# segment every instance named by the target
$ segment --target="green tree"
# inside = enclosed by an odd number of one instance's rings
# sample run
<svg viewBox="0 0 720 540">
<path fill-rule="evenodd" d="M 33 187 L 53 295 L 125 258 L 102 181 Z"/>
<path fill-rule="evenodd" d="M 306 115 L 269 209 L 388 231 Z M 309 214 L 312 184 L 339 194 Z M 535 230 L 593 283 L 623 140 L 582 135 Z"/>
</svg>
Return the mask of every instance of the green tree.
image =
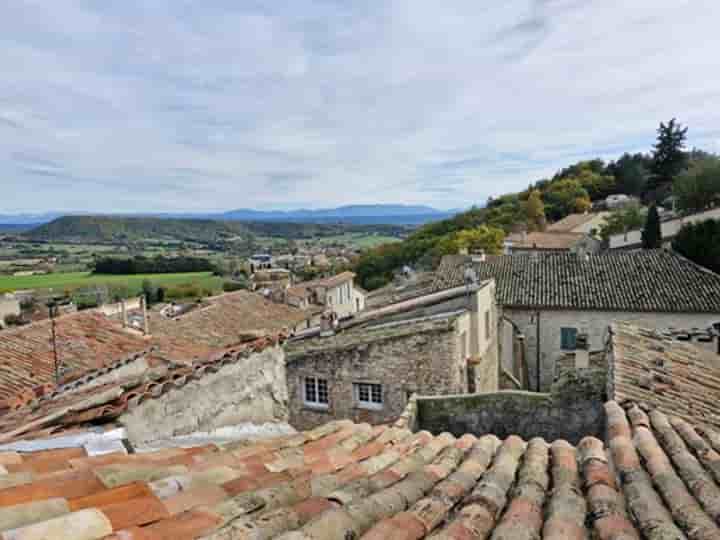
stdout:
<svg viewBox="0 0 720 540">
<path fill-rule="evenodd" d="M 644 224 L 646 219 L 646 215 L 642 208 L 637 204 L 631 204 L 626 207 L 617 209 L 610 213 L 601 227 L 599 232 L 602 239 L 607 241 L 611 235 L 624 233 L 628 231 L 640 229 Z"/>
<path fill-rule="evenodd" d="M 652 174 L 648 186 L 650 191 L 648 195 L 650 199 L 656 201 L 661 199 L 667 192 L 675 177 L 683 171 L 687 165 L 688 155 L 684 150 L 688 127 L 683 127 L 673 118 L 666 124 L 661 122 L 657 132 L 657 141 L 653 148 L 653 160 L 651 170 Z"/>
<path fill-rule="evenodd" d="M 720 159 L 714 156 L 708 155 L 692 162 L 689 169 L 678 176 L 673 183 L 673 194 L 676 198 L 678 207 L 682 210 L 688 212 L 694 212 L 703 210 L 711 206 L 720 194 Z"/>
<path fill-rule="evenodd" d="M 147 305 L 151 305 L 155 301 L 156 297 L 156 289 L 152 282 L 148 279 L 144 279 L 141 286 L 142 290 L 142 293 L 145 298 Z"/>
<path fill-rule="evenodd" d="M 527 200 L 525 204 L 525 208 L 527 219 L 528 231 L 544 231 L 546 226 L 546 219 L 543 201 L 539 190 L 533 188 L 530 192 Z"/>
<path fill-rule="evenodd" d="M 643 230 L 642 231 L 642 245 L 643 249 L 653 249 L 660 248 L 662 244 L 662 240 L 660 222 L 657 206 L 654 203 L 649 209 Z"/>
<path fill-rule="evenodd" d="M 696 263 L 720 274 L 720 220 L 706 220 L 701 222 L 685 224 L 675 237 L 672 245 L 674 250 Z"/>
<path fill-rule="evenodd" d="M 608 167 L 608 173 L 613 175 L 615 179 L 617 192 L 633 196 L 639 196 L 644 190 L 649 174 L 649 170 L 652 164 L 652 158 L 644 154 L 638 153 L 633 155 L 625 153 L 615 162 L 611 163 Z"/>
<path fill-rule="evenodd" d="M 587 208 L 591 205 L 589 196 L 587 191 L 576 178 L 566 178 L 551 183 L 543 195 L 545 203 L 545 211 L 547 216 L 554 221 L 560 220 L 570 214 L 580 211 L 579 208 Z"/>
</svg>

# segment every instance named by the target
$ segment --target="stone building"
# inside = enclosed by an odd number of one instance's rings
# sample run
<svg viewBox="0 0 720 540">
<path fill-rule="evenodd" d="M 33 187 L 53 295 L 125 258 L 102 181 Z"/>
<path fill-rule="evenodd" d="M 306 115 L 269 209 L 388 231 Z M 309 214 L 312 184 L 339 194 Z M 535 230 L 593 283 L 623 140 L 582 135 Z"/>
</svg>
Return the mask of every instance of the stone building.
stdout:
<svg viewBox="0 0 720 540">
<path fill-rule="evenodd" d="M 618 251 L 582 256 L 571 254 L 522 255 L 487 257 L 483 260 L 464 256 L 449 256 L 444 258 L 436 274 L 435 290 L 440 290 L 463 282 L 467 265 L 472 265 L 480 279 L 494 278 L 497 282 L 497 301 L 501 309 L 500 341 L 504 345 L 510 332 L 518 332 L 524 336 L 526 359 L 531 389 L 548 390 L 554 378 L 556 361 L 566 353 L 575 350 L 578 334 L 587 336 L 589 350 L 603 350 L 608 334 L 608 327 L 615 320 L 628 321 L 650 329 L 683 328 L 707 328 L 720 320 L 720 276 L 697 265 L 677 254 L 666 250 Z M 511 371 L 515 370 L 512 347 L 504 346 L 500 365 Z"/>
<path fill-rule="evenodd" d="M 0 295 L 0 329 L 5 327 L 4 319 L 8 316 L 13 316 L 18 317 L 21 313 L 21 308 L 20 303 L 17 297 L 11 294 L 6 294 L 4 295 Z"/>
<path fill-rule="evenodd" d="M 290 305 L 302 309 L 310 309 L 314 306 L 323 306 L 326 311 L 334 313 L 338 318 L 344 318 L 364 310 L 365 304 L 365 296 L 363 291 L 354 286 L 354 280 L 355 274 L 351 272 L 343 272 L 335 276 L 299 283 L 286 289 L 286 302 Z"/>
<path fill-rule="evenodd" d="M 495 282 L 489 280 L 477 285 L 460 287 L 391 304 L 362 314 L 332 336 L 318 336 L 289 342 L 287 349 L 287 376 L 291 425 L 304 429 L 321 424 L 333 418 L 349 418 L 374 424 L 388 422 L 399 416 L 413 393 L 444 394 L 494 390 L 498 388 L 497 316 L 494 299 Z"/>
<path fill-rule="evenodd" d="M 599 232 L 602 226 L 606 224 L 607 217 L 610 215 L 610 212 L 593 212 L 595 213 L 571 214 L 560 220 L 547 226 L 547 231 L 552 232 L 561 232 L 582 233 L 594 236 Z"/>
</svg>

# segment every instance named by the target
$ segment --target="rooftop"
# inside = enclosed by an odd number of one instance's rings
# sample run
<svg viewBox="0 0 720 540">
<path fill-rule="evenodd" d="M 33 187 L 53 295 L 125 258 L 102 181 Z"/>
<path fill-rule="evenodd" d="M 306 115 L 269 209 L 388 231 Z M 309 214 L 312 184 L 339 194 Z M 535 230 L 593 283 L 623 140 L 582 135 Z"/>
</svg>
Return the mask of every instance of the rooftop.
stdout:
<svg viewBox="0 0 720 540">
<path fill-rule="evenodd" d="M 459 313 L 450 313 L 437 316 L 399 321 L 371 326 L 356 326 L 327 337 L 317 337 L 301 339 L 289 342 L 286 347 L 286 353 L 289 361 L 298 356 L 312 352 L 337 350 L 416 334 L 444 332 L 450 331 Z"/>
<path fill-rule="evenodd" d="M 29 400 L 23 395 L 6 400 L 11 410 L 0 418 L 0 444 L 22 439 L 33 439 L 59 435 L 85 429 L 90 425 L 113 427 L 114 420 L 145 401 L 157 398 L 172 390 L 178 389 L 211 373 L 215 373 L 226 365 L 242 361 L 249 354 L 260 351 L 279 342 L 281 336 L 259 338 L 216 354 L 212 357 L 187 364 L 176 363 L 150 354 L 146 355 L 139 354 L 106 366 L 100 369 L 86 372 L 83 377 L 66 384 L 46 388 L 33 399 Z"/>
<path fill-rule="evenodd" d="M 669 333 L 639 328 L 628 323 L 616 322 L 611 327 L 612 362 L 609 377 L 610 396 L 621 403 L 628 400 L 645 404 L 695 423 L 708 425 L 720 430 L 720 412 L 717 405 L 720 394 L 720 356 L 691 344 L 671 339 Z"/>
<path fill-rule="evenodd" d="M 90 370 L 102 368 L 131 354 L 147 349 L 150 345 L 147 339 L 136 332 L 125 329 L 96 310 L 87 310 L 58 317 L 55 321 L 57 355 L 62 364 L 65 379 L 76 377 Z M 13 396 L 29 388 L 55 382 L 55 360 L 52 336 L 52 321 L 48 319 L 17 328 L 3 331 L 0 338 L 0 400 Z"/>
<path fill-rule="evenodd" d="M 502 441 L 492 435 L 454 437 L 448 434 L 412 433 L 399 427 L 333 422 L 307 432 L 256 442 L 213 445 L 129 455 L 121 451 L 100 455 L 83 447 L 48 450 L 23 454 L 11 451 L 0 454 L 6 474 L 0 477 L 0 529 L 5 539 L 48 538 L 83 540 L 145 540 L 206 538 L 215 540 L 235 538 L 294 540 L 343 539 L 347 538 L 416 540 L 429 537 L 439 540 L 548 538 L 552 539 L 707 539 L 720 537 L 719 434 L 655 410 L 610 402 L 606 404 L 608 444 L 588 436 L 575 447 L 562 440 L 549 443 L 538 438 L 526 442 L 513 435 Z"/>
<path fill-rule="evenodd" d="M 720 313 L 720 276 L 669 250 L 641 250 L 637 251 L 615 251 L 584 257 L 572 253 L 552 254 L 523 254 L 504 256 L 488 256 L 484 262 L 473 262 L 472 257 L 460 255 L 444 256 L 436 274 L 435 291 L 463 285 L 466 266 L 472 264 L 480 280 L 493 278 L 497 281 L 497 302 L 505 307 L 528 308 L 654 312 Z"/>
<path fill-rule="evenodd" d="M 278 333 L 292 328 L 308 318 L 308 312 L 286 305 L 272 302 L 257 294 L 243 291 L 224 294 L 210 299 L 207 305 L 175 318 L 167 318 L 154 312 L 150 316 L 150 328 L 154 341 L 163 347 L 170 348 L 177 343 L 182 343 L 186 354 L 192 354 L 195 347 L 201 353 L 233 346 L 245 340 L 249 336 L 258 336 Z M 178 360 L 179 353 L 175 352 L 171 357 Z"/>
<path fill-rule="evenodd" d="M 579 241 L 583 239 L 586 235 L 581 233 L 565 232 L 554 232 L 540 232 L 518 233 L 508 235 L 506 241 L 511 242 L 513 248 L 533 248 L 563 250 L 568 250 Z"/>
<path fill-rule="evenodd" d="M 554 232 L 571 232 L 576 228 L 581 226 L 599 217 L 604 217 L 608 215 L 608 212 L 601 212 L 599 213 L 581 213 L 571 214 L 556 222 L 551 224 L 547 227 L 547 231 Z"/>
</svg>

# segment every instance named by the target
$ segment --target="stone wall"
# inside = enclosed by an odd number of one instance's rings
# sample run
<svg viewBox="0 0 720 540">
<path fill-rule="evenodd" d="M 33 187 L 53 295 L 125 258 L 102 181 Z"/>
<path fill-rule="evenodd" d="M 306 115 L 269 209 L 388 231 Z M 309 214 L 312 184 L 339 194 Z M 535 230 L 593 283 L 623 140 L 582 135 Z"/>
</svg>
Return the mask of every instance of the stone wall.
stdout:
<svg viewBox="0 0 720 540">
<path fill-rule="evenodd" d="M 556 383 L 551 393 L 537 393 L 522 391 L 504 391 L 482 394 L 432 397 L 417 396 L 417 416 L 416 429 L 429 431 L 436 434 L 447 431 L 457 436 L 468 433 L 478 436 L 491 433 L 501 438 L 514 434 L 528 440 L 534 437 L 543 437 L 547 442 L 562 438 L 576 445 L 583 436 L 592 435 L 602 439 L 604 435 L 605 372 L 598 370 L 588 369 L 567 373 Z"/>
<path fill-rule="evenodd" d="M 555 364 L 559 358 L 567 352 L 561 349 L 561 328 L 568 327 L 575 328 L 588 335 L 589 347 L 591 351 L 603 350 L 608 336 L 608 328 L 612 321 L 618 320 L 630 322 L 642 327 L 662 329 L 670 327 L 681 328 L 706 328 L 720 319 L 720 314 L 650 313 L 605 311 L 547 310 L 541 310 L 540 315 L 540 358 L 541 390 L 546 391 L 551 387 L 556 371 Z M 525 337 L 526 349 L 526 358 L 529 370 L 529 388 L 536 389 L 537 365 L 536 345 L 537 327 L 534 319 L 536 312 L 531 310 L 504 308 L 503 314 L 517 325 Z"/>
<path fill-rule="evenodd" d="M 156 399 L 147 400 L 121 417 L 119 422 L 127 428 L 129 439 L 136 445 L 200 431 L 211 431 L 220 427 L 248 423 L 262 423 L 277 420 L 286 421 L 288 417 L 284 354 L 282 347 L 273 347 L 239 360 L 222 368 L 216 373 L 207 374 L 200 379 L 191 382 Z"/>
<path fill-rule="evenodd" d="M 351 419 L 357 422 L 368 422 L 372 424 L 392 423 L 402 414 L 410 396 L 414 393 L 433 395 L 463 393 L 467 388 L 467 363 L 461 358 L 457 328 L 454 324 L 441 326 L 434 330 L 386 338 L 378 338 L 364 343 L 341 348 L 326 348 L 289 356 L 286 368 L 290 409 L 290 423 L 297 429 L 306 430 L 334 419 Z M 304 401 L 303 389 L 305 377 L 318 377 L 328 380 L 329 405 L 325 410 L 306 405 Z M 355 400 L 353 383 L 381 383 L 383 395 L 382 409 L 374 410 L 362 408 Z"/>
</svg>

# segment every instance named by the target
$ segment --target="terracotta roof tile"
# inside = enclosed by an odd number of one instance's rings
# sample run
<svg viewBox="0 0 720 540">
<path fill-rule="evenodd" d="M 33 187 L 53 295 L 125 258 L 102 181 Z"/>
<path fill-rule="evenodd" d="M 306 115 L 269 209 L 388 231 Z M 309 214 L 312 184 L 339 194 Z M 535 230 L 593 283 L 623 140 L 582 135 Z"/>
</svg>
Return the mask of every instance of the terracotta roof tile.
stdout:
<svg viewBox="0 0 720 540">
<path fill-rule="evenodd" d="M 73 452 L 12 455 L 15 465 L 66 457 L 66 472 L 32 474 L 28 484 L 0 489 L 0 525 L 7 515 L 28 515 L 29 505 L 41 503 L 33 517 L 17 521 L 23 534 L 43 535 L 51 527 L 69 530 L 70 538 L 128 540 L 178 540 L 202 537 L 208 540 L 252 539 L 318 540 L 334 538 L 397 539 L 563 539 L 638 540 L 642 538 L 717 538 L 720 513 L 719 453 L 720 434 L 654 408 L 629 401 L 621 406 L 615 402 L 606 403 L 608 445 L 593 437 L 584 438 L 575 448 L 564 441 L 522 440 L 514 435 L 501 442 L 493 435 L 455 437 L 340 421 L 310 431 L 253 443 L 231 444 L 219 449 L 211 446 L 125 455 L 119 463 L 75 457 Z"/>
</svg>

